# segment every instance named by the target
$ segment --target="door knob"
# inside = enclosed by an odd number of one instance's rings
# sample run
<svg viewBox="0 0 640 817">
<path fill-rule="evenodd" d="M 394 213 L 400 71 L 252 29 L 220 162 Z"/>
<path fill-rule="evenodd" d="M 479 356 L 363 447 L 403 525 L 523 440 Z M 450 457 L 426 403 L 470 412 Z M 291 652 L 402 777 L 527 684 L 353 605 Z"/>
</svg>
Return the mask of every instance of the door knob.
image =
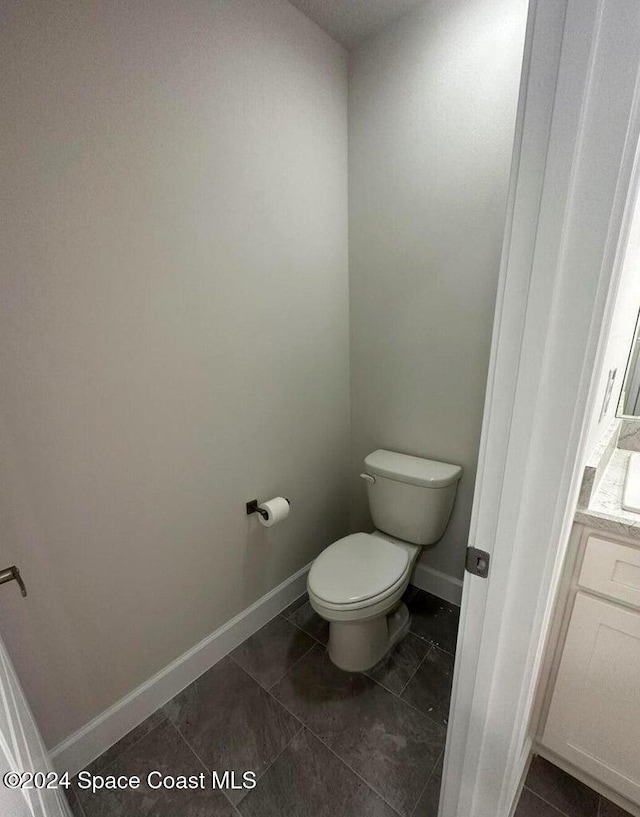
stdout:
<svg viewBox="0 0 640 817">
<path fill-rule="evenodd" d="M 0 570 L 0 584 L 3 584 L 13 580 L 17 582 L 20 587 L 22 596 L 27 597 L 27 591 L 19 570 L 14 564 L 13 566 Z"/>
</svg>

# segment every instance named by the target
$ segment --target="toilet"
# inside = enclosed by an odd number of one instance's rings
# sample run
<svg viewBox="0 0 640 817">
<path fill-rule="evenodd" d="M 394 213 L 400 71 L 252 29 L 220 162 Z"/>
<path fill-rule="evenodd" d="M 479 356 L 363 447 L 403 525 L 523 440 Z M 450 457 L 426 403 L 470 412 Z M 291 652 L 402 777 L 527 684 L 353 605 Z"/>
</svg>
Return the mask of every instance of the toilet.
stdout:
<svg viewBox="0 0 640 817">
<path fill-rule="evenodd" d="M 310 604 L 319 615 L 330 623 L 328 653 L 334 664 L 346 671 L 365 671 L 375 666 L 409 629 L 409 611 L 401 600 L 422 547 L 440 540 L 448 524 L 462 470 L 459 466 L 380 449 L 365 457 L 365 471 L 360 476 L 366 481 L 370 511 L 376 530 L 372 533 L 359 532 L 342 538 L 329 546 L 316 558 L 310 570 L 307 583 Z"/>
</svg>

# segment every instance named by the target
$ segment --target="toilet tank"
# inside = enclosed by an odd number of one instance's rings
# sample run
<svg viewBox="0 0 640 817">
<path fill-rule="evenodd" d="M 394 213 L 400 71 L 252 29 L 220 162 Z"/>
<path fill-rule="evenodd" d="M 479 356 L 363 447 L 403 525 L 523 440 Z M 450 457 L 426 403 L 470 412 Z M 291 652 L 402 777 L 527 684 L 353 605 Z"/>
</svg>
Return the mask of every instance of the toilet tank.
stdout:
<svg viewBox="0 0 640 817">
<path fill-rule="evenodd" d="M 443 535 L 449 520 L 462 470 L 459 466 L 380 449 L 368 455 L 365 460 L 365 471 L 362 475 L 366 481 L 371 515 L 376 528 L 396 538 L 418 545 L 426 545 L 434 543 Z"/>
</svg>

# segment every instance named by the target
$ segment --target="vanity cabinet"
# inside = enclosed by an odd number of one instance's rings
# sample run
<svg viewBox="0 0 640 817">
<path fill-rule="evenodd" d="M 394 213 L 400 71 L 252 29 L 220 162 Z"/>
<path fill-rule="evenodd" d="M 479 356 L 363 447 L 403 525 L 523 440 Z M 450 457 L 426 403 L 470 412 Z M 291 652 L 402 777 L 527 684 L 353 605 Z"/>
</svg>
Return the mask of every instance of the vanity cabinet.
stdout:
<svg viewBox="0 0 640 817">
<path fill-rule="evenodd" d="M 554 670 L 551 674 L 547 715 L 540 743 L 554 754 L 633 803 L 640 804 L 640 541 L 619 541 L 583 528 L 572 578 L 566 594 L 566 602 Z"/>
</svg>

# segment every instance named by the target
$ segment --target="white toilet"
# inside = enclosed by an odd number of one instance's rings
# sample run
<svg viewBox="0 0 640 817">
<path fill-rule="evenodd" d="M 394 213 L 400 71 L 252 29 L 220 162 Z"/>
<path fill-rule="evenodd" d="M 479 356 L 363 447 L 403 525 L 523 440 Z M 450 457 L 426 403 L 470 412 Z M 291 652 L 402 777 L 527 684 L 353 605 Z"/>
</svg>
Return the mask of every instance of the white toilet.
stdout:
<svg viewBox="0 0 640 817">
<path fill-rule="evenodd" d="M 329 655 L 334 664 L 347 671 L 364 671 L 374 666 L 407 632 L 409 625 L 408 608 L 400 601 L 423 545 L 435 543 L 444 533 L 450 517 L 462 469 L 458 466 L 378 449 L 365 458 L 365 473 L 360 475 L 366 480 L 370 510 L 376 529 L 372 534 L 358 533 L 347 536 L 331 544 L 315 559 L 308 576 L 309 603 L 321 617 L 330 622 Z"/>
</svg>

